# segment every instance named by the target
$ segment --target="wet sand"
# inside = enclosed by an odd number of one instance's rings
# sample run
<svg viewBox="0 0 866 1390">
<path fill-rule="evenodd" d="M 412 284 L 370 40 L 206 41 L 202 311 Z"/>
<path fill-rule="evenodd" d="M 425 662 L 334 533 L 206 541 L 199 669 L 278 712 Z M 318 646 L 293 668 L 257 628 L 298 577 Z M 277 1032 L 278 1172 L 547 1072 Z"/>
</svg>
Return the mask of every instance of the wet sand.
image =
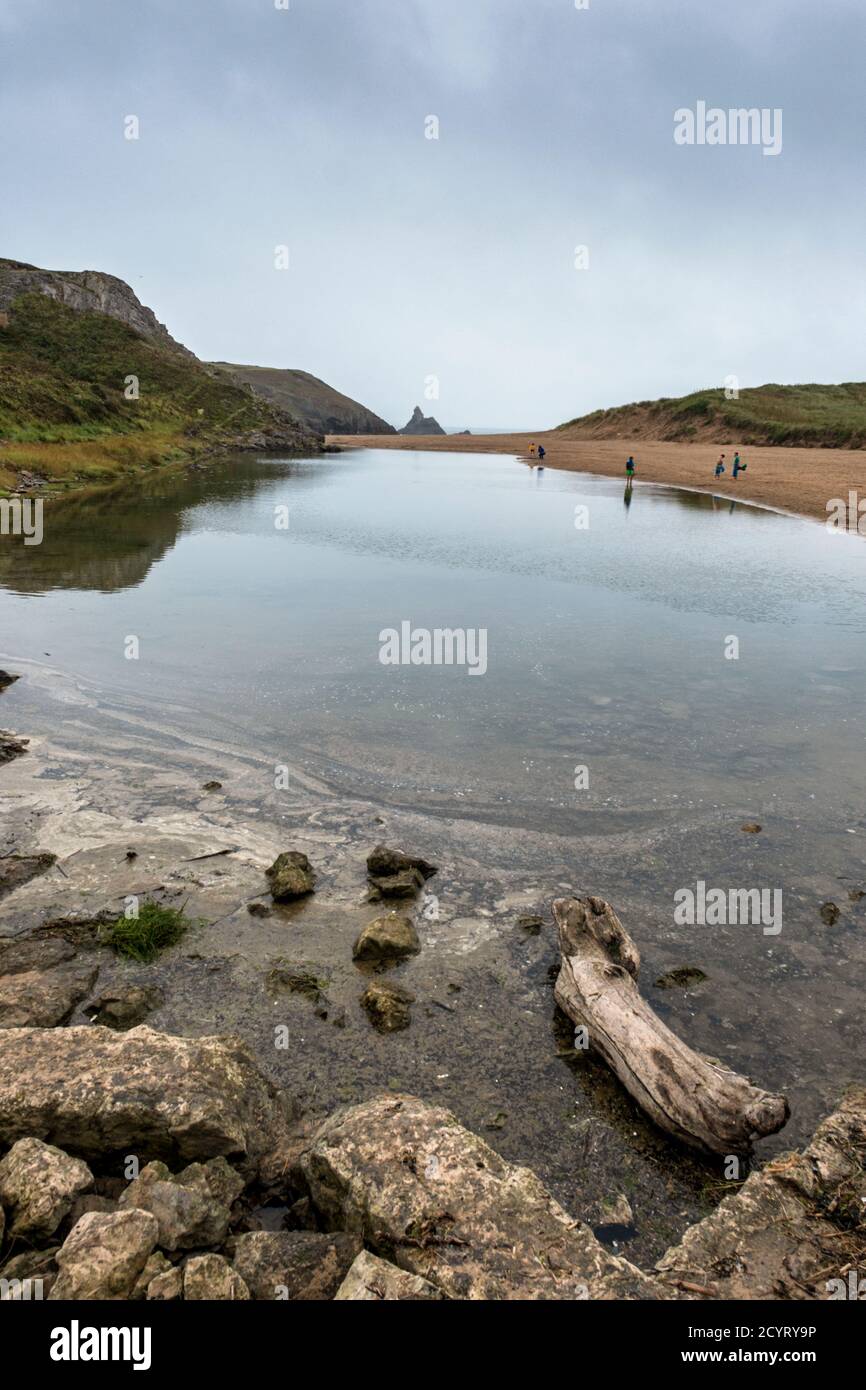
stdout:
<svg viewBox="0 0 866 1390">
<path fill-rule="evenodd" d="M 625 460 L 632 453 L 637 465 L 636 482 L 652 482 L 700 490 L 728 498 L 738 498 L 787 512 L 827 520 L 827 502 L 837 498 L 847 501 L 850 489 L 866 500 L 866 450 L 819 449 L 743 446 L 739 450 L 748 470 L 734 481 L 729 470 L 717 481 L 713 472 L 720 453 L 724 451 L 729 466 L 738 443 L 677 443 L 637 440 L 578 440 L 555 430 L 533 434 L 417 436 L 328 436 L 328 443 L 342 446 L 480 453 L 516 454 L 528 460 L 530 443 L 542 443 L 546 451 L 545 466 L 625 479 Z"/>
</svg>

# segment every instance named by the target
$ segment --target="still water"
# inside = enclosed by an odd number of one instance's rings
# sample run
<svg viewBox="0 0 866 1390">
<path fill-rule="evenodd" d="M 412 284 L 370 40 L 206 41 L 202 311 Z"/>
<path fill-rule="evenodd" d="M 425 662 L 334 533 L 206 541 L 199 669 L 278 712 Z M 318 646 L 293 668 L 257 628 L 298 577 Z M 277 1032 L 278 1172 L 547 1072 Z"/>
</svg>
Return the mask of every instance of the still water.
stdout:
<svg viewBox="0 0 866 1390">
<path fill-rule="evenodd" d="M 636 1124 L 599 1070 L 572 1078 L 553 1048 L 549 971 L 557 956 L 550 937 L 520 938 L 497 907 L 511 890 L 541 909 L 564 888 L 600 893 L 614 902 L 645 956 L 640 983 L 655 1007 L 694 1044 L 792 1097 L 792 1124 L 764 1153 L 798 1142 L 849 1082 L 866 1076 L 862 999 L 866 944 L 866 882 L 866 551 L 861 540 L 829 534 L 823 526 L 714 498 L 637 483 L 629 496 L 617 482 L 552 470 L 538 473 L 510 457 L 367 450 L 304 460 L 233 460 L 210 469 L 48 504 L 41 547 L 3 538 L 0 554 L 0 662 L 28 675 L 3 696 L 3 724 L 123 759 L 117 714 L 136 717 L 136 748 L 194 745 L 233 751 L 260 769 L 260 794 L 245 788 L 243 811 L 275 805 L 275 767 L 339 800 L 416 817 L 422 854 L 465 856 L 462 890 L 491 913 L 491 940 L 475 950 L 478 1010 L 448 1043 L 444 1012 L 412 1027 L 412 1071 L 402 1076 L 396 1048 L 380 1060 L 372 1038 L 355 1066 L 373 1086 L 398 1081 L 426 1096 L 435 1091 L 480 1129 L 505 1092 L 537 1103 L 495 1137 L 501 1152 L 532 1162 L 574 1210 L 574 1086 L 599 1094 L 608 1086 L 611 1163 L 631 1162 Z M 782 893 L 783 930 L 766 936 L 759 925 L 684 925 L 674 920 L 674 893 L 698 883 Z M 382 664 L 382 632 L 403 628 L 484 633 L 486 666 Z M 708 982 L 689 992 L 657 989 L 655 977 L 679 964 L 700 967 Z M 657 1155 L 634 1183 L 658 1192 Z M 831 925 L 819 913 L 829 899 L 841 910 Z M 413 968 L 421 982 L 434 954 L 425 952 Z"/>
</svg>

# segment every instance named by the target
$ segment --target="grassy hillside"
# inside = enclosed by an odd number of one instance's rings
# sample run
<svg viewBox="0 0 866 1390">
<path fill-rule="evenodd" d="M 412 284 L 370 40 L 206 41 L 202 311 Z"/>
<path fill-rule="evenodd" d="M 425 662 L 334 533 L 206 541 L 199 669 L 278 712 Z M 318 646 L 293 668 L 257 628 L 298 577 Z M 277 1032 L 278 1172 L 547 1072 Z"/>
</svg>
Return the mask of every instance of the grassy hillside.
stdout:
<svg viewBox="0 0 866 1390">
<path fill-rule="evenodd" d="M 294 369 L 272 368 L 217 362 L 209 365 L 228 373 L 235 381 L 248 384 L 262 397 L 288 411 L 313 429 L 324 434 L 390 434 L 395 432 L 394 428 L 370 410 L 309 373 Z"/>
<path fill-rule="evenodd" d="M 58 480 L 97 478 L 196 452 L 207 445 L 252 430 L 295 427 L 294 422 L 278 415 L 264 402 L 192 358 L 151 342 L 123 323 L 101 313 L 80 313 L 42 294 L 27 294 L 15 300 L 0 331 L 0 486 L 13 486 L 17 469 L 28 469 Z M 130 375 L 139 378 L 139 400 L 126 399 L 123 386 Z"/>
<path fill-rule="evenodd" d="M 664 398 L 594 412 L 561 425 L 559 431 L 571 438 L 624 438 L 655 440 L 720 442 L 735 445 L 757 444 L 811 447 L 866 448 L 866 382 L 835 385 L 812 384 L 788 386 L 772 384 L 742 390 L 737 400 L 727 400 L 722 389 L 702 390 L 680 398 Z"/>
</svg>

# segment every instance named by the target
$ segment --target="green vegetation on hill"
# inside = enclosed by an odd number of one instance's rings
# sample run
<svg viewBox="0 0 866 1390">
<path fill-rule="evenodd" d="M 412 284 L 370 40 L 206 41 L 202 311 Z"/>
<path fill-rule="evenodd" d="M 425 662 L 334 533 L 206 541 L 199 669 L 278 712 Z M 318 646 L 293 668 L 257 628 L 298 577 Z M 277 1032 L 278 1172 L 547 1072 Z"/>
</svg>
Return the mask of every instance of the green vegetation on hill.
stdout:
<svg viewBox="0 0 866 1390">
<path fill-rule="evenodd" d="M 195 360 L 155 345 L 118 320 L 98 313 L 80 313 L 42 294 L 26 294 L 15 301 L 8 316 L 8 325 L 0 328 L 0 436 L 9 441 L 67 442 L 118 434 L 221 430 L 241 431 L 273 423 L 266 405 L 221 376 L 213 375 Z M 130 375 L 139 378 L 139 400 L 125 399 L 125 382 Z"/>
<path fill-rule="evenodd" d="M 773 384 L 741 390 L 737 399 L 726 399 L 724 389 L 702 390 L 680 398 L 662 398 L 593 412 L 558 426 L 561 431 L 575 438 L 623 438 L 794 446 L 803 447 L 860 448 L 866 446 L 866 383 L 847 383 L 838 385 L 809 384 L 792 386 Z"/>
</svg>

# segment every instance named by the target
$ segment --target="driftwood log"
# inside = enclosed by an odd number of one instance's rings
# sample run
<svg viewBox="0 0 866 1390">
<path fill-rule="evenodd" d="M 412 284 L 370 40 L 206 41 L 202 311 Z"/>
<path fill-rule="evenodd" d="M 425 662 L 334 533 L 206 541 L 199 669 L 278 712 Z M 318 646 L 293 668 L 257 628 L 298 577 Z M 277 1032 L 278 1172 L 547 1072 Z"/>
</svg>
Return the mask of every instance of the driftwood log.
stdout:
<svg viewBox="0 0 866 1390">
<path fill-rule="evenodd" d="M 586 1026 L 590 1046 L 599 1052 L 640 1106 L 662 1128 L 690 1146 L 706 1152 L 735 1155 L 747 1153 L 753 1141 L 782 1129 L 790 1114 L 787 1098 L 758 1089 L 751 1081 L 696 1052 L 670 1031 L 641 996 L 636 983 L 640 962 L 639 952 L 610 905 L 600 898 L 555 900 L 552 908 L 560 936 L 561 966 L 555 987 L 556 1002 L 575 1024 Z"/>
</svg>

